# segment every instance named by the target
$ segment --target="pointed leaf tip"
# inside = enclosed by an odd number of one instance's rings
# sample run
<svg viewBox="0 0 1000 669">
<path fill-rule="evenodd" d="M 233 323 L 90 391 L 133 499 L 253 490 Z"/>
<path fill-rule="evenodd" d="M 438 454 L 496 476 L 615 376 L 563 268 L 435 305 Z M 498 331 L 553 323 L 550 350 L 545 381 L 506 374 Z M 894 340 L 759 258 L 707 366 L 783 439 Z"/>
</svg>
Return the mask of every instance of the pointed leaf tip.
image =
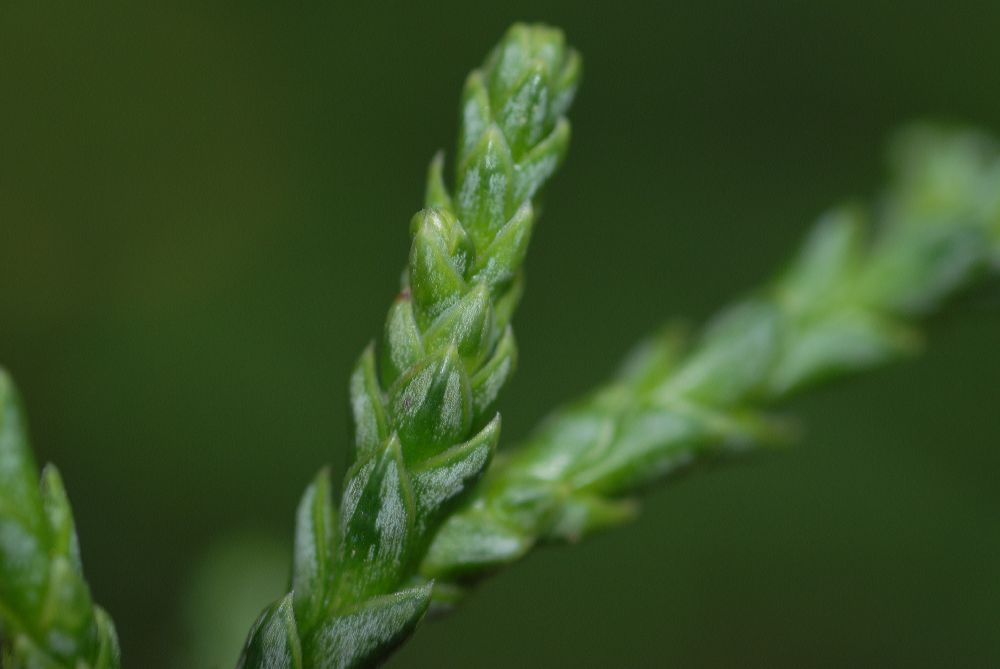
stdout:
<svg viewBox="0 0 1000 669">
<path fill-rule="evenodd" d="M 374 666 L 384 659 L 409 635 L 425 613 L 430 602 L 433 583 L 423 585 L 374 598 L 362 603 L 354 610 L 334 617 L 323 623 L 306 641 L 306 665 L 310 667 L 322 667 L 326 669 L 344 669 Z"/>
<path fill-rule="evenodd" d="M 305 490 L 296 513 L 296 527 L 294 543 L 292 581 L 293 601 L 296 618 L 302 628 L 306 630 L 316 623 L 327 602 L 331 580 L 336 547 L 336 512 L 333 505 L 329 469 L 323 467 Z"/>
<path fill-rule="evenodd" d="M 390 391 L 390 404 L 394 425 L 404 446 L 404 452 L 407 462 L 418 462 L 437 453 L 458 441 L 467 433 L 472 421 L 472 400 L 469 379 L 456 349 L 453 345 L 435 355 L 426 358 L 397 380 Z"/>
<path fill-rule="evenodd" d="M 358 459 L 365 459 L 388 437 L 388 422 L 383 401 L 383 396 L 375 370 L 374 346 L 369 344 L 357 361 L 350 382 L 351 407 L 354 421 L 356 455 Z"/>
</svg>

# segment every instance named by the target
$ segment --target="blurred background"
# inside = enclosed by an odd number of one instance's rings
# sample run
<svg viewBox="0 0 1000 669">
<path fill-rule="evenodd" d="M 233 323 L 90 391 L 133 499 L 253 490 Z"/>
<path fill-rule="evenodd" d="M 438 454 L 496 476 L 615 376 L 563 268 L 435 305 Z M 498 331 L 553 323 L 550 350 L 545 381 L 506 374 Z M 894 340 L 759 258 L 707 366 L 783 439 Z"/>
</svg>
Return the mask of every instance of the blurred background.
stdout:
<svg viewBox="0 0 1000 669">
<path fill-rule="evenodd" d="M 688 2 L 595 4 L 539 0 L 419 6 L 415 3 L 61 3 L 9 0 L 0 7 L 0 358 L 22 386 L 38 458 L 60 464 L 75 507 L 87 573 L 96 598 L 116 617 L 127 667 L 231 667 L 255 613 L 285 588 L 294 504 L 311 475 L 327 461 L 342 473 L 348 444 L 347 376 L 358 351 L 379 331 L 406 255 L 408 218 L 420 207 L 426 162 L 439 147 L 452 152 L 460 84 L 513 19 L 542 20 L 562 26 L 585 57 L 585 81 L 572 115 L 575 135 L 568 162 L 547 191 L 545 216 L 528 261 L 529 289 L 516 322 L 523 362 L 504 399 L 505 441 L 517 441 L 548 409 L 605 379 L 630 344 L 669 317 L 701 318 L 771 273 L 823 209 L 845 199 L 871 197 L 883 179 L 882 147 L 892 129 L 913 118 L 960 120 L 1000 132 L 999 4 L 975 1 L 943 3 Z M 649 496 L 640 522 L 575 547 L 545 550 L 486 583 L 454 617 L 426 624 L 390 667 L 826 666 L 988 666 L 1000 662 L 1000 417 L 1000 298 L 995 288 L 969 296 L 929 324 L 929 351 L 923 358 L 810 394 L 787 408 L 809 427 L 801 445 L 786 453 L 675 482 Z"/>
</svg>

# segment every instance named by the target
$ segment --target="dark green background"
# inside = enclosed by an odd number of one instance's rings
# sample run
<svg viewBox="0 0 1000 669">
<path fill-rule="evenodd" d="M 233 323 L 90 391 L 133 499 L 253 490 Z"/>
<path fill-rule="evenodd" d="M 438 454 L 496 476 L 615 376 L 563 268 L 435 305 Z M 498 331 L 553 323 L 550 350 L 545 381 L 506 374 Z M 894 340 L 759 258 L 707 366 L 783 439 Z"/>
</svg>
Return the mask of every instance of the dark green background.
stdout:
<svg viewBox="0 0 1000 669">
<path fill-rule="evenodd" d="M 115 615 L 128 667 L 204 667 L 238 652 L 224 629 L 245 630 L 259 607 L 281 590 L 294 505 L 309 476 L 325 461 L 342 470 L 347 443 L 346 379 L 354 357 L 379 328 L 407 251 L 407 222 L 420 204 L 425 163 L 437 148 L 453 146 L 460 83 L 513 19 L 542 19 L 562 26 L 585 56 L 585 82 L 572 115 L 575 135 L 568 162 L 547 193 L 545 216 L 528 262 L 530 286 L 517 321 L 523 364 L 503 403 L 506 441 L 522 436 L 546 410 L 604 378 L 630 343 L 671 315 L 700 318 L 770 273 L 822 209 L 845 198 L 870 196 L 882 179 L 882 145 L 891 128 L 917 116 L 967 121 L 1000 132 L 1000 4 L 987 2 L 909 3 L 838 2 L 460 3 L 421 7 L 411 3 L 62 3 L 5 1 L 0 7 L 0 356 L 26 395 L 37 454 L 61 465 L 74 503 L 94 596 Z M 816 392 L 789 407 L 809 425 L 803 445 L 787 453 L 677 482 L 649 497 L 641 522 L 570 549 L 547 550 L 487 583 L 455 617 L 425 625 L 391 666 L 558 667 L 661 666 L 995 666 L 1000 660 L 1000 492 L 998 485 L 1000 299 L 994 288 L 966 299 L 929 325 L 929 353 L 919 360 Z M 182 621 L 198 615 L 207 642 Z"/>
</svg>

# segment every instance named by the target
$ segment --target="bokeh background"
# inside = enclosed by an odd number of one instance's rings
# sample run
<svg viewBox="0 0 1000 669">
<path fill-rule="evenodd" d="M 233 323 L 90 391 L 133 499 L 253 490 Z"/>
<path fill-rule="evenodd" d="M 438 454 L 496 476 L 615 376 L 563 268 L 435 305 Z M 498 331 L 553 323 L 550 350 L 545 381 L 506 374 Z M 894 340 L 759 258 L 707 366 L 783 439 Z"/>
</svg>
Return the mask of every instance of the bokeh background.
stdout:
<svg viewBox="0 0 1000 669">
<path fill-rule="evenodd" d="M 358 351 L 379 330 L 406 256 L 408 219 L 419 208 L 425 164 L 436 149 L 452 147 L 461 81 L 513 19 L 543 20 L 561 25 L 586 57 L 585 82 L 572 115 L 575 137 L 567 164 L 547 192 L 547 209 L 528 262 L 529 288 L 517 321 L 523 364 L 503 403 L 506 442 L 517 440 L 550 408 L 604 379 L 631 343 L 670 316 L 698 319 L 770 274 L 825 206 L 874 194 L 883 176 L 882 147 L 890 130 L 915 117 L 960 120 L 1000 132 L 998 3 L 758 2 L 591 3 L 537 0 L 496 3 L 70 3 L 6 0 L 0 10 L 0 358 L 23 387 L 38 458 L 59 463 L 74 502 L 89 582 L 117 622 L 128 667 L 229 667 L 257 610 L 284 589 L 294 506 L 306 482 L 323 462 L 343 470 L 348 440 L 347 375 Z M 455 616 L 425 625 L 390 667 L 828 666 L 995 666 L 1000 660 L 1000 355 L 1000 295 L 994 286 L 970 295 L 929 324 L 929 352 L 921 359 L 812 393 L 786 408 L 809 426 L 801 445 L 787 453 L 676 482 L 650 496 L 639 523 L 568 549 L 548 549 L 486 583 Z"/>
</svg>

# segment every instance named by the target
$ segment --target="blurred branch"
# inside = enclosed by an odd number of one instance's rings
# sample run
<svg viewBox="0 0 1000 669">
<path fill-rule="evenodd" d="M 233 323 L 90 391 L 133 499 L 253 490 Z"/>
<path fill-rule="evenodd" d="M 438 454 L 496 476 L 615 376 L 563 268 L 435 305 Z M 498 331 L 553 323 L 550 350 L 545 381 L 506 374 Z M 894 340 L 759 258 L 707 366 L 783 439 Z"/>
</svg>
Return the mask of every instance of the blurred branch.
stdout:
<svg viewBox="0 0 1000 669">
<path fill-rule="evenodd" d="M 110 616 L 92 602 L 89 590 L 83 577 L 78 544 L 72 513 L 60 475 L 53 465 L 48 465 L 42 472 L 41 483 L 28 442 L 26 424 L 15 387 L 6 372 L 0 369 L 0 640 L 0 667 L 33 669 L 116 669 L 120 664 L 117 638 Z"/>
<path fill-rule="evenodd" d="M 923 343 L 915 323 L 973 284 L 996 280 L 1000 265 L 1000 154 L 993 140 L 971 131 L 919 126 L 901 132 L 889 151 L 894 179 L 875 207 L 845 206 L 823 215 L 789 267 L 771 283 L 721 312 L 690 346 L 676 329 L 668 329 L 637 348 L 616 378 L 589 396 L 554 413 L 522 446 L 494 463 L 485 480 L 440 530 L 422 567 L 424 577 L 437 580 L 436 599 L 445 604 L 462 595 L 464 585 L 522 557 L 536 545 L 553 541 L 577 541 L 591 532 L 628 521 L 638 508 L 633 493 L 707 461 L 781 441 L 787 434 L 781 421 L 760 412 L 807 386 L 868 369 L 919 351 Z"/>
</svg>

